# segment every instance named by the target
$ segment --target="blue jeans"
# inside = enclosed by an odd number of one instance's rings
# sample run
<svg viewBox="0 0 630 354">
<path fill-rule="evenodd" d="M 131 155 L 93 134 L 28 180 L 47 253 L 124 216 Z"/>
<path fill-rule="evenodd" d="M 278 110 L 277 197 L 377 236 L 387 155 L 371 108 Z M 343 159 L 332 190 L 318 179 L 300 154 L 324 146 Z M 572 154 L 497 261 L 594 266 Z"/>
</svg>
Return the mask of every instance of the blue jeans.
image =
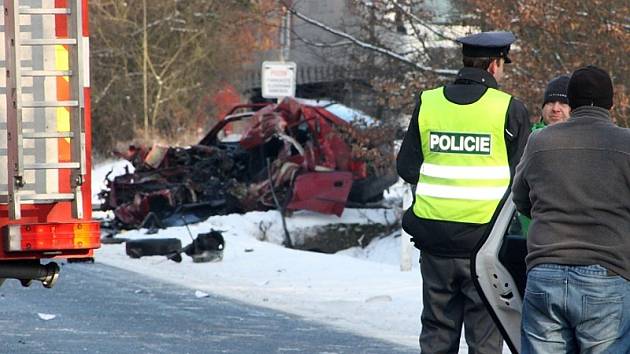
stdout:
<svg viewBox="0 0 630 354">
<path fill-rule="evenodd" d="M 619 276 L 609 275 L 606 269 L 598 265 L 582 266 L 574 266 L 551 264 L 541 264 L 528 271 L 526 289 L 524 299 L 521 331 L 522 335 L 522 354 L 537 353 L 551 354 L 560 353 L 608 353 L 613 354 L 630 353 L 630 281 Z"/>
</svg>

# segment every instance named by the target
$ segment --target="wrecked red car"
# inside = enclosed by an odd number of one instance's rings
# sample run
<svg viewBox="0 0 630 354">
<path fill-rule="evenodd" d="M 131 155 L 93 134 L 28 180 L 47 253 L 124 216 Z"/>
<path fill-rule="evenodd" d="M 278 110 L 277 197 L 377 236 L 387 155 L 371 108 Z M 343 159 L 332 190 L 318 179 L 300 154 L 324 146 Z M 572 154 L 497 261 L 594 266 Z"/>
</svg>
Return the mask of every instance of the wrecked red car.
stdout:
<svg viewBox="0 0 630 354">
<path fill-rule="evenodd" d="M 308 104 L 287 97 L 280 104 L 252 104 L 236 106 L 195 145 L 186 148 L 155 146 L 151 149 L 132 147 L 127 153 L 117 153 L 133 163 L 135 171 L 107 181 L 108 190 L 102 191 L 103 209 L 113 209 L 120 227 L 170 226 L 194 221 L 213 215 L 275 208 L 284 211 L 305 209 L 327 214 L 341 215 L 346 206 L 364 206 L 382 199 L 383 191 L 396 182 L 393 145 L 391 139 L 393 132 L 381 127 L 360 129 L 332 113 L 323 106 Z"/>
</svg>

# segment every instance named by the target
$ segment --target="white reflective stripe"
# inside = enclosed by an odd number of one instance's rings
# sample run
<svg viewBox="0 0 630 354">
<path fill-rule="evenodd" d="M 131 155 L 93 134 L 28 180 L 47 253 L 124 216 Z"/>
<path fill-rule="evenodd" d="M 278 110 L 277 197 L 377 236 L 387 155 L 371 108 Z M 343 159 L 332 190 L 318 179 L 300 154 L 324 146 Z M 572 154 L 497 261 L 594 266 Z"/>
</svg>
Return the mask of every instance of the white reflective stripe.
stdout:
<svg viewBox="0 0 630 354">
<path fill-rule="evenodd" d="M 21 226 L 16 224 L 17 225 L 8 225 L 8 233 L 7 237 L 9 242 L 8 249 L 10 251 L 18 251 L 22 250 L 22 248 L 21 241 L 22 241 L 21 234 Z"/>
<path fill-rule="evenodd" d="M 84 36 L 82 37 L 83 45 L 83 58 L 81 58 L 83 61 L 82 65 L 84 70 L 83 77 L 83 87 L 89 88 L 90 86 L 90 62 L 89 57 L 90 59 L 89 52 L 89 37 Z"/>
<path fill-rule="evenodd" d="M 482 200 L 500 200 L 503 196 L 508 186 L 502 187 L 465 187 L 455 186 L 439 185 L 424 183 L 419 183 L 416 190 L 416 194 L 420 196 L 426 196 L 453 199 Z"/>
<path fill-rule="evenodd" d="M 454 179 L 510 179 L 510 170 L 508 166 L 487 166 L 479 167 L 457 166 L 446 166 L 427 163 L 422 163 L 420 173 L 427 176 L 434 177 Z"/>
</svg>

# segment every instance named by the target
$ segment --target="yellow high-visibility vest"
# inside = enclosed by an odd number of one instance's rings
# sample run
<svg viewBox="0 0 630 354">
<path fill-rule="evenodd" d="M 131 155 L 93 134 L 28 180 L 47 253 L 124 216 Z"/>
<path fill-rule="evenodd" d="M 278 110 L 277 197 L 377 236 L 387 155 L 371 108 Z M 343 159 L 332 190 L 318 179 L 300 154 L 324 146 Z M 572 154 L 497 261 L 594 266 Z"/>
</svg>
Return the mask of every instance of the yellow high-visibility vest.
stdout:
<svg viewBox="0 0 630 354">
<path fill-rule="evenodd" d="M 444 96 L 443 87 L 425 91 L 421 95 L 422 102 L 418 116 L 418 120 L 424 161 L 421 166 L 413 210 L 416 216 L 427 219 L 481 224 L 489 222 L 508 186 L 511 178 L 504 135 L 505 123 L 511 96 L 496 89 L 488 88 L 485 94 L 474 103 L 462 105 L 451 102 Z"/>
</svg>

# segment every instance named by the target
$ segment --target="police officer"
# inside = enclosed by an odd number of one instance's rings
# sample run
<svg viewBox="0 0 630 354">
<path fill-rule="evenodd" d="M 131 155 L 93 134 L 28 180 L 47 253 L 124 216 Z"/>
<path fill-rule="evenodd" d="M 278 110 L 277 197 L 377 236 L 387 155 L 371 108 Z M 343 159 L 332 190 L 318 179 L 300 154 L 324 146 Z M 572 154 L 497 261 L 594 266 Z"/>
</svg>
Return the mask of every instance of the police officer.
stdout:
<svg viewBox="0 0 630 354">
<path fill-rule="evenodd" d="M 470 256 L 475 246 L 487 230 L 491 218 L 508 187 L 524 148 L 530 131 L 529 115 L 524 105 L 508 94 L 498 90 L 498 82 L 503 77 L 504 65 L 510 63 L 509 50 L 516 37 L 510 32 L 484 32 L 457 39 L 463 46 L 463 67 L 452 84 L 421 92 L 397 158 L 397 173 L 407 182 L 416 186 L 413 205 L 404 214 L 402 224 L 405 231 L 412 235 L 415 246 L 421 250 L 421 269 L 423 284 L 422 330 L 419 341 L 422 353 L 458 353 L 462 324 L 470 353 L 502 353 L 502 338 L 481 300 L 473 284 L 470 271 Z"/>
</svg>

